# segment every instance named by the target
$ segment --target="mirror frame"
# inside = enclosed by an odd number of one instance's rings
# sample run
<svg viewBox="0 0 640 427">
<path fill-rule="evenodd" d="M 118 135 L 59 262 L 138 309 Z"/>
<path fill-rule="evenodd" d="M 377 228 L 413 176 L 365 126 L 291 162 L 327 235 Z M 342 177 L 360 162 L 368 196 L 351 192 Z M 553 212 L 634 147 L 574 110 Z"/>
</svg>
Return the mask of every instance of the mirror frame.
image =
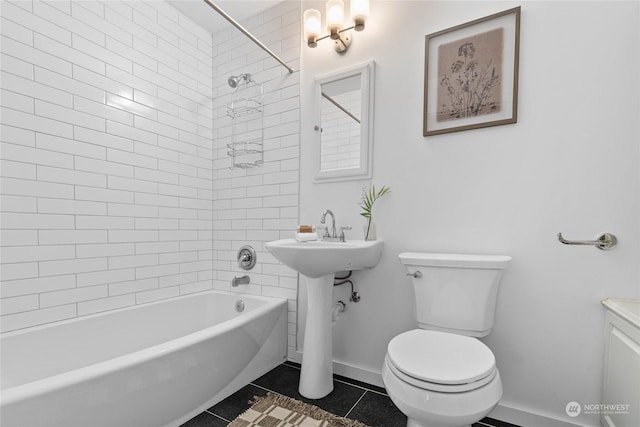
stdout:
<svg viewBox="0 0 640 427">
<path fill-rule="evenodd" d="M 375 68 L 375 62 L 372 60 L 367 62 L 316 77 L 314 81 L 314 120 L 316 124 L 314 128 L 315 134 L 313 141 L 314 145 L 314 182 L 328 182 L 365 179 L 372 178 L 373 126 Z M 320 129 L 321 123 L 321 85 L 357 74 L 361 74 L 361 92 L 360 168 L 355 168 L 326 171 L 321 171 L 321 133 Z"/>
</svg>

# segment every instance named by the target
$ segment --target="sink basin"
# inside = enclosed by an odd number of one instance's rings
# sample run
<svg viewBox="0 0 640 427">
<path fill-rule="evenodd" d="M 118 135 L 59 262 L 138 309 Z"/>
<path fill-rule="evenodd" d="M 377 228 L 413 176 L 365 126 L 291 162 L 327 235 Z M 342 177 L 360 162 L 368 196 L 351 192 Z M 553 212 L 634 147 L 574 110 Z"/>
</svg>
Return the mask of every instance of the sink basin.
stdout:
<svg viewBox="0 0 640 427">
<path fill-rule="evenodd" d="M 370 268 L 376 266 L 380 259 L 383 247 L 383 241 L 371 241 L 355 240 L 344 242 L 315 241 L 301 242 L 294 239 L 285 239 L 266 243 L 267 250 L 275 256 L 279 261 L 308 277 L 315 278 L 342 271 Z"/>
<path fill-rule="evenodd" d="M 310 399 L 319 399 L 328 395 L 333 389 L 332 326 L 332 314 L 333 306 L 332 295 L 334 284 L 335 273 L 348 270 L 357 270 L 375 267 L 379 262 L 383 247 L 383 241 L 360 241 L 356 240 L 344 242 L 315 241 L 301 242 L 294 239 L 285 239 L 266 243 L 266 249 L 284 264 L 301 273 L 301 284 L 307 288 L 307 310 L 299 388 L 299 394 Z"/>
</svg>

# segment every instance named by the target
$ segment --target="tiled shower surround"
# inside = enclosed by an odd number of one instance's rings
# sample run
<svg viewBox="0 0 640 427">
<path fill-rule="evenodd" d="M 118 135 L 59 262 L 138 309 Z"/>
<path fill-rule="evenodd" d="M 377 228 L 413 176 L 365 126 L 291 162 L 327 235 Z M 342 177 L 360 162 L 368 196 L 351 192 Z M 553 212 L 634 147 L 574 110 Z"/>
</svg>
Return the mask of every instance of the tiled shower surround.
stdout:
<svg viewBox="0 0 640 427">
<path fill-rule="evenodd" d="M 299 113 L 298 73 L 291 75 L 236 30 L 229 29 L 213 36 L 163 1 L 110 1 L 2 1 L 1 150 L 1 307 L 3 332 L 210 289 L 231 290 L 230 279 L 240 273 L 235 264 L 236 249 L 248 243 L 258 250 L 258 267 L 249 273 L 252 283 L 236 290 L 290 299 L 290 353 L 295 350 L 295 322 L 296 276 L 265 253 L 263 243 L 284 235 L 297 224 Z M 264 166 L 250 170 L 232 169 L 226 152 L 229 125 L 223 115 L 232 90 L 225 83 L 229 75 L 249 72 L 266 87 Z M 286 3 L 253 18 L 247 25 L 263 41 L 299 69 L 299 5 Z"/>
<path fill-rule="evenodd" d="M 214 124 L 213 147 L 213 187 L 214 191 L 213 252 L 213 288 L 227 290 L 233 277 L 248 274 L 251 280 L 250 285 L 241 285 L 233 290 L 285 299 L 289 301 L 288 336 L 290 357 L 295 359 L 297 273 L 277 261 L 264 247 L 264 243 L 281 238 L 292 237 L 298 223 L 300 105 L 299 95 L 300 43 L 300 2 L 284 2 L 242 23 L 250 31 L 296 71 L 292 74 L 251 42 L 235 28 L 229 28 L 213 35 L 213 118 Z M 227 146 L 232 140 L 232 119 L 227 116 L 227 106 L 234 90 L 226 83 L 229 76 L 247 73 L 257 82 L 263 84 L 264 91 L 263 166 L 246 169 L 232 167 L 232 160 L 227 154 Z M 257 250 L 257 266 L 248 273 L 237 267 L 237 250 L 247 243 Z"/>
</svg>

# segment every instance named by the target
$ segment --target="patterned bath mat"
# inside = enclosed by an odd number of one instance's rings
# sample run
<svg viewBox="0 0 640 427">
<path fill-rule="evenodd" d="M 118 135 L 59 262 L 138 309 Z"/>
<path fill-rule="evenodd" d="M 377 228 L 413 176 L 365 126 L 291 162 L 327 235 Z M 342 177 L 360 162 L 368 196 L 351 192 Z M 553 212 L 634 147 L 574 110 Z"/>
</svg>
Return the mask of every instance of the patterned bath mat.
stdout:
<svg viewBox="0 0 640 427">
<path fill-rule="evenodd" d="M 357 421 L 335 415 L 315 406 L 284 396 L 269 392 L 265 397 L 255 397 L 250 408 L 229 424 L 228 427 L 342 427 L 367 427 L 366 425 Z"/>
</svg>

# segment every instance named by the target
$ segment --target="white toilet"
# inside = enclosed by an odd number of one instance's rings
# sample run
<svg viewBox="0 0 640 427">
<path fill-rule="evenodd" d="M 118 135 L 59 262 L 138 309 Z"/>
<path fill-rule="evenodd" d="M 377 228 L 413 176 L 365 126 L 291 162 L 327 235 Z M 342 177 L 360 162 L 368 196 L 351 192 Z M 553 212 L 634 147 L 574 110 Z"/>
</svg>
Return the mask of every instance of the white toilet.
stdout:
<svg viewBox="0 0 640 427">
<path fill-rule="evenodd" d="M 493 353 L 486 345 L 475 338 L 488 335 L 493 327 L 496 298 L 502 273 L 511 259 L 507 256 L 422 253 L 406 253 L 399 254 L 400 261 L 404 264 L 412 278 L 415 294 L 418 328 L 399 335 L 390 340 L 382 370 L 382 377 L 388 393 L 395 404 L 408 418 L 407 427 L 468 426 L 486 416 L 495 406 L 502 396 L 502 384 Z"/>
</svg>

